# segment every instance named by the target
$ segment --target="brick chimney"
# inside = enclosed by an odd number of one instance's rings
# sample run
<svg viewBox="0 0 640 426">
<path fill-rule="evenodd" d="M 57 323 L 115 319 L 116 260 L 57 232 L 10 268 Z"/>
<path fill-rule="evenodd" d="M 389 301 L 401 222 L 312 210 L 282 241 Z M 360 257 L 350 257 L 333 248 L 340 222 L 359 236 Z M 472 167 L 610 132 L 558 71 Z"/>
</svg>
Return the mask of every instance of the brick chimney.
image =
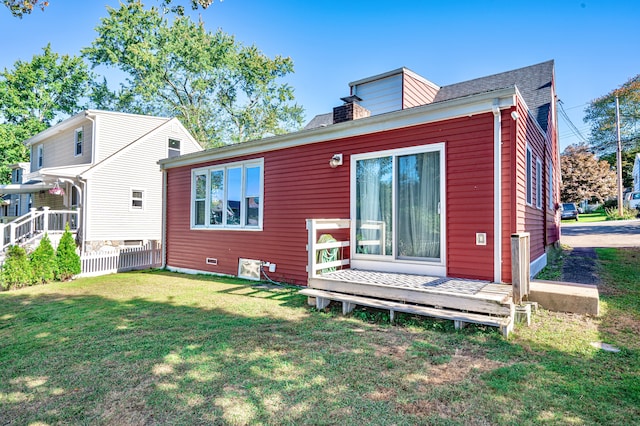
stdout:
<svg viewBox="0 0 640 426">
<path fill-rule="evenodd" d="M 340 99 L 344 102 L 344 104 L 333 109 L 333 123 L 335 124 L 347 121 L 350 121 L 371 116 L 370 115 L 370 111 L 358 104 L 357 101 L 363 100 L 357 96 L 353 95 L 346 97 Z"/>
</svg>

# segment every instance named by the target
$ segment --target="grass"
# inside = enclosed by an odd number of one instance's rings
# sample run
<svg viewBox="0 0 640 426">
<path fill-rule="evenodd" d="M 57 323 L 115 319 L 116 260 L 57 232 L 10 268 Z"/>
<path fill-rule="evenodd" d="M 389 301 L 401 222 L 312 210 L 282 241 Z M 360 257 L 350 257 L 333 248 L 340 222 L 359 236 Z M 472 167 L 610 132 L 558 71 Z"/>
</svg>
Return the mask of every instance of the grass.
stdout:
<svg viewBox="0 0 640 426">
<path fill-rule="evenodd" d="M 272 287 L 239 280 L 155 272 L 119 274 L 0 293 L 0 424 L 343 424 L 451 425 L 518 424 L 634 424 L 640 416 L 640 345 L 637 339 L 639 278 L 639 252 L 602 252 L 607 293 L 603 298 L 603 317 L 596 318 L 539 311 L 530 328 L 519 327 L 506 341 L 496 329 L 471 326 L 455 332 L 452 323 L 398 314 L 398 325 L 389 325 L 381 311 L 358 309 L 350 316 L 342 316 L 338 306 L 316 312 L 295 289 Z M 589 345 L 595 341 L 604 341 L 622 349 L 619 353 L 606 353 Z"/>
</svg>

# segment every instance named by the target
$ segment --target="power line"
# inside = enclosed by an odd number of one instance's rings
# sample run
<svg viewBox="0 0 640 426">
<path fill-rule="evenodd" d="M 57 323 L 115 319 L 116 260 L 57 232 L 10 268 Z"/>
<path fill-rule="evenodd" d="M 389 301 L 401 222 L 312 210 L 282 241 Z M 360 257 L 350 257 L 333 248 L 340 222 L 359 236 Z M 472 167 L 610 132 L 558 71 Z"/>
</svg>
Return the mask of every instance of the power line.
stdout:
<svg viewBox="0 0 640 426">
<path fill-rule="evenodd" d="M 576 136 L 584 143 L 588 142 L 587 141 L 580 131 L 573 123 L 567 114 L 564 108 L 562 100 L 558 100 L 558 104 L 560 107 L 559 111 L 560 115 L 565 121 Z"/>
</svg>

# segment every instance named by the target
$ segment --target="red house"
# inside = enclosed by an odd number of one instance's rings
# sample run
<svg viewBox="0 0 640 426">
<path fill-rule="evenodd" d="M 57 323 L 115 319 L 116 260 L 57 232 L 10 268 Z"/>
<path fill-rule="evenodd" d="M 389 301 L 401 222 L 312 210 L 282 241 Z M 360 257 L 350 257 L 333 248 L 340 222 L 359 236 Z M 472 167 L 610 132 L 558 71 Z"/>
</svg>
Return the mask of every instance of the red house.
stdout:
<svg viewBox="0 0 640 426">
<path fill-rule="evenodd" d="M 546 264 L 545 248 L 559 240 L 559 158 L 553 60 L 511 71 L 441 87 L 404 68 L 350 83 L 350 95 L 330 114 L 317 116 L 301 131 L 180 156 L 159 161 L 165 175 L 165 263 L 169 270 L 237 275 L 244 268 L 264 269 L 271 279 L 301 285 L 308 284 L 310 264 L 317 258 L 306 251 L 317 235 L 309 236 L 308 219 L 347 219 L 334 223 L 332 234 L 344 232 L 341 258 L 349 258 L 350 269 L 411 274 L 511 283 L 511 234 L 530 233 L 531 276 Z"/>
</svg>

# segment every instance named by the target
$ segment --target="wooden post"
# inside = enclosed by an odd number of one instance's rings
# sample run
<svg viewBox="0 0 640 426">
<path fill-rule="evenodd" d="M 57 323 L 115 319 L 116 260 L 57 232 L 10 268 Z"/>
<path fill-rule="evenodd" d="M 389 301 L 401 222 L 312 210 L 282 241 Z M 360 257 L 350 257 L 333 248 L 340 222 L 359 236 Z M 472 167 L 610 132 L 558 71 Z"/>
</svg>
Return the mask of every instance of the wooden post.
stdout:
<svg viewBox="0 0 640 426">
<path fill-rule="evenodd" d="M 513 296 L 514 304 L 522 304 L 523 297 L 528 296 L 529 292 L 530 268 L 530 244 L 529 242 L 530 234 L 528 233 L 511 234 L 511 252 L 512 274 Z"/>
</svg>

